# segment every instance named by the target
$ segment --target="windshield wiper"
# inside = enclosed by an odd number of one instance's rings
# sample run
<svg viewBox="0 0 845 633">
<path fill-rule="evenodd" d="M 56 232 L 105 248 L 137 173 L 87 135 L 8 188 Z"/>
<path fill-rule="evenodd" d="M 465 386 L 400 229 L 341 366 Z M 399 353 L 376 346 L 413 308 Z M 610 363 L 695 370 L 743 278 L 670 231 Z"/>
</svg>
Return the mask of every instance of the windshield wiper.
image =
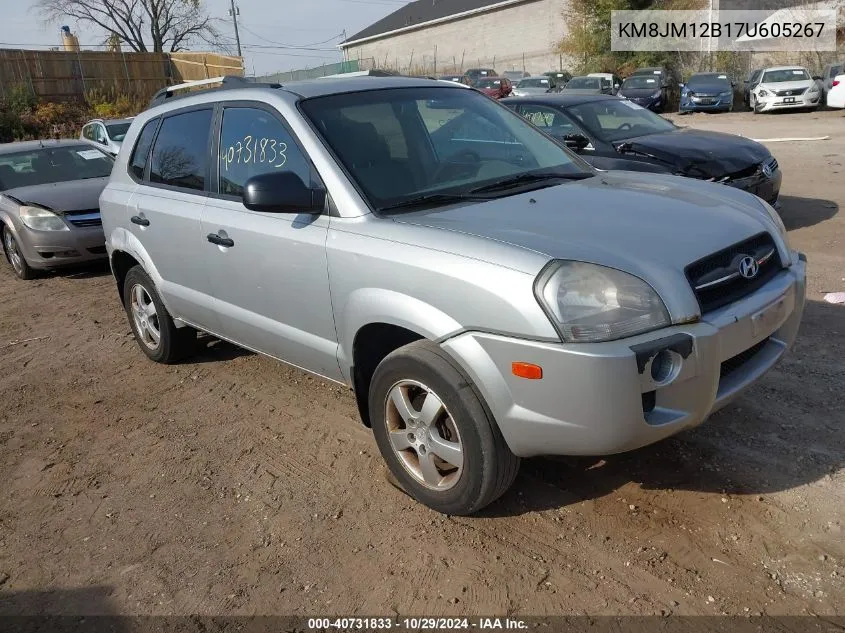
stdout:
<svg viewBox="0 0 845 633">
<path fill-rule="evenodd" d="M 559 173 L 549 172 L 533 173 L 529 172 L 518 175 L 490 184 L 486 185 L 470 190 L 470 194 L 482 193 L 498 191 L 533 183 L 538 183 L 546 181 L 563 180 L 581 180 L 590 178 L 595 175 L 589 172 Z"/>
<path fill-rule="evenodd" d="M 393 204 L 378 208 L 379 211 L 387 211 L 424 206 L 435 206 L 461 202 L 465 202 L 471 200 L 484 200 L 485 196 L 476 196 L 467 194 L 432 193 L 418 196 Z"/>
</svg>

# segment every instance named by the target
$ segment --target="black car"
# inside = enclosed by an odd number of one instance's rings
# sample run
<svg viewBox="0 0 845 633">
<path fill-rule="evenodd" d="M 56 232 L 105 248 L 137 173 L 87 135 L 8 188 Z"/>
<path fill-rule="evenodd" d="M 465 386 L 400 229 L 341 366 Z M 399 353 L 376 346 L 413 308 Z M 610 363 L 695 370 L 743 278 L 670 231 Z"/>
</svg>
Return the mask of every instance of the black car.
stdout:
<svg viewBox="0 0 845 633">
<path fill-rule="evenodd" d="M 618 94 L 645 108 L 658 112 L 662 111 L 666 103 L 664 96 L 665 92 L 660 77 L 653 75 L 632 75 L 624 80 Z"/>
<path fill-rule="evenodd" d="M 764 145 L 743 137 L 715 132 L 682 128 L 625 98 L 603 95 L 568 95 L 562 94 L 503 99 L 502 103 L 520 114 L 549 135 L 560 140 L 597 169 L 640 171 L 672 174 L 722 183 L 751 192 L 773 205 L 777 203 L 782 177 L 777 162 Z"/>
</svg>

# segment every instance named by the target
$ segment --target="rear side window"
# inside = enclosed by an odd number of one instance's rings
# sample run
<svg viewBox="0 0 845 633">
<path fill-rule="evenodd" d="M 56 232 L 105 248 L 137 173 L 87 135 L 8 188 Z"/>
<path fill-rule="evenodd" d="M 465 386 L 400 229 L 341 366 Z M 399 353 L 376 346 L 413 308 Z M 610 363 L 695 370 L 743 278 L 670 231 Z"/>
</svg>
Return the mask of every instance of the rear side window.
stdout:
<svg viewBox="0 0 845 633">
<path fill-rule="evenodd" d="M 146 166 L 155 133 L 159 123 L 159 119 L 154 119 L 146 123 L 139 136 L 130 159 L 129 169 L 130 173 L 140 180 L 143 179 Z"/>
<path fill-rule="evenodd" d="M 208 163 L 208 141 L 213 112 L 210 108 L 174 115 L 163 120 L 153 149 L 150 176 L 150 182 L 194 190 L 204 190 Z"/>
</svg>

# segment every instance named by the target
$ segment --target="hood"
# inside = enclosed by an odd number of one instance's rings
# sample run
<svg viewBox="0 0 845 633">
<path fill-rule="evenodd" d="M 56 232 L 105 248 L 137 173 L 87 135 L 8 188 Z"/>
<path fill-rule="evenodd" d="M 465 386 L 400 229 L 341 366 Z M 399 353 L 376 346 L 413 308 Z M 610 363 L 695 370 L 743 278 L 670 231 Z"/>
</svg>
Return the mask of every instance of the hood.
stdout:
<svg viewBox="0 0 845 633">
<path fill-rule="evenodd" d="M 1 193 L 13 197 L 24 203 L 36 204 L 57 212 L 88 210 L 99 208 L 99 198 L 108 181 L 108 177 L 94 179 L 78 180 L 41 185 L 22 187 L 6 190 Z"/>
<path fill-rule="evenodd" d="M 515 96 L 528 95 L 535 95 L 546 94 L 549 90 L 548 88 L 536 87 L 527 87 L 523 88 L 514 88 L 513 93 Z"/>
<path fill-rule="evenodd" d="M 614 267 L 637 275 L 651 283 L 660 294 L 677 294 L 678 283 L 688 286 L 683 271 L 687 264 L 768 229 L 779 243 L 773 224 L 754 196 L 722 185 L 668 176 L 628 172 L 614 172 L 530 192 L 484 202 L 402 214 L 394 217 L 397 222 L 464 233 L 522 247 L 551 258 L 570 259 Z"/>
<path fill-rule="evenodd" d="M 729 92 L 733 92 L 733 88 L 728 84 L 717 82 L 707 82 L 705 83 L 698 83 L 694 85 L 685 85 L 686 90 L 695 94 L 696 95 L 710 95 L 715 96 L 721 93 Z"/>
<path fill-rule="evenodd" d="M 654 88 L 623 88 L 617 93 L 628 98 L 644 98 L 653 97 L 657 98 L 661 95 L 661 91 L 659 87 Z"/>
<path fill-rule="evenodd" d="M 776 91 L 802 89 L 808 89 L 816 83 L 813 79 L 802 79 L 797 81 L 769 83 L 762 83 L 758 85 L 757 90 L 762 89 L 760 88 L 770 91 Z"/>
<path fill-rule="evenodd" d="M 596 88 L 592 89 L 591 88 L 575 89 L 564 88 L 561 94 L 578 95 L 596 95 L 603 94 L 600 88 Z"/>
<path fill-rule="evenodd" d="M 695 178 L 721 178 L 759 164 L 771 158 L 769 150 L 761 144 L 750 139 L 730 134 L 685 128 L 629 139 L 615 144 L 618 148 L 624 145 L 629 146 L 632 150 L 652 156 L 661 162 L 672 166 L 674 170 Z"/>
</svg>

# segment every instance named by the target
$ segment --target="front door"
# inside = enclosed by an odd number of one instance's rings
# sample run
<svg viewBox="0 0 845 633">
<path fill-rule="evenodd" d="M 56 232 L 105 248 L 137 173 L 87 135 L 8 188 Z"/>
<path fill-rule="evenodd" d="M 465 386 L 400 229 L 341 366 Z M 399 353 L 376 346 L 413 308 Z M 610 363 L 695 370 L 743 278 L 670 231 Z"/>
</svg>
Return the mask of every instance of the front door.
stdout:
<svg viewBox="0 0 845 633">
<path fill-rule="evenodd" d="M 203 216 L 204 262 L 211 281 L 220 323 L 218 334 L 239 344 L 333 379 L 342 380 L 337 361 L 337 340 L 329 291 L 326 246 L 329 215 L 255 212 L 245 208 L 241 200 L 245 183 L 253 176 L 279 170 L 293 171 L 307 184 L 317 177 L 313 167 L 276 111 L 255 103 L 232 103 L 222 105 L 219 143 L 217 149 L 216 182 L 214 195 L 210 196 Z M 214 236 L 216 243 L 208 242 L 209 236 Z"/>
</svg>

